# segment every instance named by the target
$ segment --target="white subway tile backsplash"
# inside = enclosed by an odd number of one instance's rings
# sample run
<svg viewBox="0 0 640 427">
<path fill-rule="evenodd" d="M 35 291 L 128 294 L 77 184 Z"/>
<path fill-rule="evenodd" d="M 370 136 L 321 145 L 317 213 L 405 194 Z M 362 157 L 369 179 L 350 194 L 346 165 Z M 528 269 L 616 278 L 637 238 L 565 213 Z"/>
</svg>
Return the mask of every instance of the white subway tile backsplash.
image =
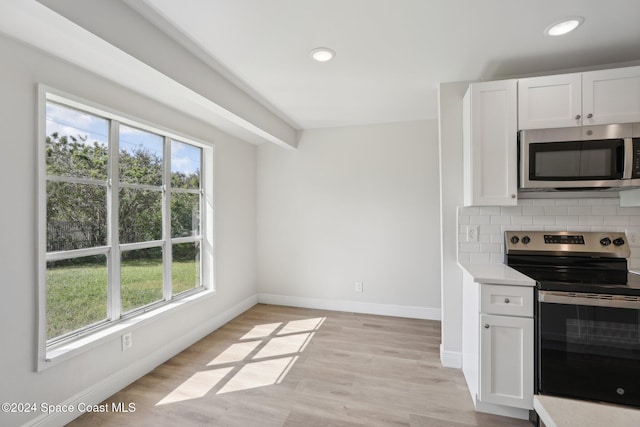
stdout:
<svg viewBox="0 0 640 427">
<path fill-rule="evenodd" d="M 569 206 L 568 209 L 568 215 L 591 215 L 592 210 L 592 206 Z"/>
<path fill-rule="evenodd" d="M 501 214 L 503 215 L 507 215 L 511 216 L 520 215 L 522 212 L 522 207 L 518 206 L 510 206 L 508 207 L 502 207 L 501 210 Z"/>
<path fill-rule="evenodd" d="M 461 262 L 484 263 L 504 263 L 504 232 L 508 230 L 524 230 L 569 231 L 573 232 L 586 231 L 615 231 L 640 230 L 640 207 L 619 207 L 619 200 L 615 198 L 588 199 L 524 199 L 518 201 L 518 206 L 510 207 L 459 207 L 458 212 L 458 257 Z M 479 225 L 478 242 L 466 242 L 466 230 L 468 225 Z M 636 265 L 640 270 L 640 242 L 632 250 L 632 254 L 628 265 Z"/>
<path fill-rule="evenodd" d="M 485 244 L 481 244 L 480 247 L 480 251 L 484 253 L 503 253 L 504 251 L 501 244 L 493 244 L 487 243 Z"/>
<path fill-rule="evenodd" d="M 488 215 L 471 215 L 470 218 L 470 224 L 474 225 L 483 224 L 489 224 L 490 222 L 490 218 L 492 218 Z"/>
<path fill-rule="evenodd" d="M 556 203 L 557 202 L 553 199 L 533 199 L 533 205 L 536 206 L 554 206 Z"/>
<path fill-rule="evenodd" d="M 640 207 L 618 207 L 617 210 L 617 214 L 622 215 L 627 215 L 631 216 L 633 215 L 640 216 Z"/>
<path fill-rule="evenodd" d="M 492 225 L 486 224 L 484 224 L 480 226 L 480 233 L 483 234 L 489 234 L 498 233 L 502 232 L 502 228 L 501 225 L 491 224 Z"/>
<path fill-rule="evenodd" d="M 533 218 L 533 222 L 534 224 L 547 225 L 555 225 L 556 223 L 556 217 L 554 216 L 536 216 L 534 217 Z"/>
<path fill-rule="evenodd" d="M 517 224 L 521 225 L 526 224 L 533 224 L 533 216 L 516 216 L 512 217 L 512 224 Z"/>
<path fill-rule="evenodd" d="M 469 262 L 471 263 L 486 264 L 490 263 L 491 259 L 490 254 L 488 253 L 470 253 Z"/>
<path fill-rule="evenodd" d="M 604 203 L 603 199 L 595 198 L 589 198 L 585 199 L 579 199 L 578 202 L 579 205 L 603 205 Z"/>
<path fill-rule="evenodd" d="M 511 216 L 503 215 L 505 216 L 492 216 L 491 219 L 490 223 L 493 224 L 511 224 Z"/>
<path fill-rule="evenodd" d="M 580 216 L 579 219 L 579 224 L 582 225 L 603 225 L 604 223 L 604 217 L 602 216 Z"/>
<path fill-rule="evenodd" d="M 579 224 L 579 217 L 577 216 L 567 215 L 569 216 L 560 216 L 556 217 L 556 224 L 558 225 L 562 225 L 566 226 L 574 224 Z"/>
<path fill-rule="evenodd" d="M 617 213 L 617 206 L 605 205 L 601 205 L 603 206 L 593 206 L 592 209 L 592 215 L 616 215 Z"/>
<path fill-rule="evenodd" d="M 629 216 L 617 215 L 613 216 L 609 216 L 604 220 L 610 225 L 628 225 L 629 223 Z"/>
<path fill-rule="evenodd" d="M 522 214 L 525 215 L 544 215 L 545 213 L 545 207 L 541 206 L 524 206 L 522 209 Z"/>
<path fill-rule="evenodd" d="M 544 209 L 544 215 L 549 216 L 564 215 L 568 215 L 568 207 L 566 206 L 545 206 Z"/>
</svg>

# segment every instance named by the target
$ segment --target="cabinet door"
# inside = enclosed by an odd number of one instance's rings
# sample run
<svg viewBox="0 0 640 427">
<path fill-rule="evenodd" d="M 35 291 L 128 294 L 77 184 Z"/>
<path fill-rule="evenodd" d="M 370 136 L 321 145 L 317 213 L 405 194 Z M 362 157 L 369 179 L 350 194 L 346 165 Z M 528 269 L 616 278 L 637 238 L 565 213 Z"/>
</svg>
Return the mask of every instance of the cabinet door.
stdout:
<svg viewBox="0 0 640 427">
<path fill-rule="evenodd" d="M 526 129 L 553 128 L 578 126 L 582 125 L 581 78 L 581 73 L 568 74 L 520 79 L 518 83 L 518 129 Z"/>
<path fill-rule="evenodd" d="M 640 66 L 597 71 L 583 73 L 583 102 L 584 124 L 594 124 L 627 123 L 640 121 Z"/>
<path fill-rule="evenodd" d="M 498 404 L 527 409 L 533 409 L 533 367 L 534 353 L 533 318 L 526 318 L 480 314 L 480 387 L 479 400 L 483 402 Z"/>
<path fill-rule="evenodd" d="M 516 80 L 499 81 L 471 84 L 465 96 L 463 104 L 464 151 L 464 200 L 466 206 L 505 206 L 517 204 L 517 87 Z"/>
</svg>

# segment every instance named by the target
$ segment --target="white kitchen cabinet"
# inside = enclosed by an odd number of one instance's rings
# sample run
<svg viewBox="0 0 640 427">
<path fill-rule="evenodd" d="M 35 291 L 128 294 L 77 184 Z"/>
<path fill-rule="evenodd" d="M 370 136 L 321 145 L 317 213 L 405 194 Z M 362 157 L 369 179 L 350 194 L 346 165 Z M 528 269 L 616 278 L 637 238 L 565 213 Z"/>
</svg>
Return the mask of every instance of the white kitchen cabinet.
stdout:
<svg viewBox="0 0 640 427">
<path fill-rule="evenodd" d="M 552 128 L 578 126 L 582 124 L 582 77 L 580 73 L 519 79 L 518 84 L 518 129 L 525 129 Z"/>
<path fill-rule="evenodd" d="M 463 101 L 463 142 L 464 180 L 464 206 L 511 206 L 517 204 L 517 80 L 504 80 L 491 82 L 474 83 L 469 86 Z"/>
<path fill-rule="evenodd" d="M 491 413 L 526 419 L 529 411 L 533 408 L 534 376 L 534 346 L 533 287 L 511 285 L 480 283 L 475 282 L 473 277 L 464 270 L 463 277 L 463 334 L 462 339 L 463 361 L 463 372 L 476 410 Z"/>
<path fill-rule="evenodd" d="M 582 73 L 582 94 L 583 124 L 588 125 L 640 122 L 640 66 L 597 71 Z"/>
<path fill-rule="evenodd" d="M 532 409 L 533 397 L 533 389 L 534 323 L 533 318 L 480 314 L 481 335 L 480 340 L 480 375 L 478 400 L 485 403 L 491 403 L 527 409 Z"/>
<path fill-rule="evenodd" d="M 518 129 L 526 129 L 553 128 L 605 124 L 640 122 L 640 66 L 632 67 L 520 79 L 518 83 Z"/>
</svg>

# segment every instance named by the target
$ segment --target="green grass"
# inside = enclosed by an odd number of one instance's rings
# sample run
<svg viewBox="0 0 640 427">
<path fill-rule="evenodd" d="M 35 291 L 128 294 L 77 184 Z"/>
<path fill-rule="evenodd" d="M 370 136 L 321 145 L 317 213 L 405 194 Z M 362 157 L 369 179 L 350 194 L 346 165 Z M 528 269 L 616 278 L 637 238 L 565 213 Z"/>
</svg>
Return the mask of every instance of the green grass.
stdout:
<svg viewBox="0 0 640 427">
<path fill-rule="evenodd" d="M 59 266 L 47 269 L 47 337 L 52 338 L 107 319 L 107 277 L 106 264 L 88 264 L 79 266 Z M 162 299 L 162 266 L 159 262 L 140 260 L 127 260 L 122 263 L 121 274 L 121 300 L 123 313 L 142 306 Z M 193 288 L 198 280 L 196 261 L 174 261 L 172 265 L 172 286 L 174 294 Z"/>
</svg>

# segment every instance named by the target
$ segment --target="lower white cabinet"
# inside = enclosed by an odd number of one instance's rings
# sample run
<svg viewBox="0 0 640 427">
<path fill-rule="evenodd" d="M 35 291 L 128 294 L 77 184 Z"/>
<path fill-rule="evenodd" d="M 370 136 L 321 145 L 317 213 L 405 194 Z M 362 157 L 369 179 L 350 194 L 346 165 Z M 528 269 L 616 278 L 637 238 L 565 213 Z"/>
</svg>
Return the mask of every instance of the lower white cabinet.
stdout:
<svg viewBox="0 0 640 427">
<path fill-rule="evenodd" d="M 526 419 L 529 411 L 533 409 L 534 347 L 533 288 L 528 286 L 476 283 L 471 275 L 465 272 L 463 282 L 463 334 L 462 339 L 463 361 L 463 372 L 476 409 L 479 411 Z"/>
<path fill-rule="evenodd" d="M 533 399 L 533 357 L 534 353 L 533 318 L 526 318 L 485 314 L 480 314 L 480 376 L 478 398 L 481 402 L 497 404 L 520 408 L 532 409 Z"/>
</svg>

